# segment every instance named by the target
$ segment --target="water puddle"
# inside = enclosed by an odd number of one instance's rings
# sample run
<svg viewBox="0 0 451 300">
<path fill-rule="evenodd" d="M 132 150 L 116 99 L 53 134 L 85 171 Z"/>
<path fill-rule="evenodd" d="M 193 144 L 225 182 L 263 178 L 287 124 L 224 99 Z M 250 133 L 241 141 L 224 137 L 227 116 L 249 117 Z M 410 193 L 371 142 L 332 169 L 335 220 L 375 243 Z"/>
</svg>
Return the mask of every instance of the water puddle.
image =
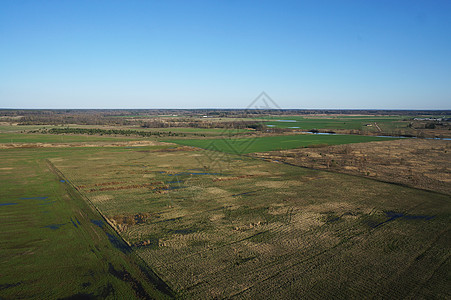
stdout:
<svg viewBox="0 0 451 300">
<path fill-rule="evenodd" d="M 101 228 L 103 228 L 105 224 L 104 224 L 103 220 L 99 220 L 91 219 L 90 221 L 95 225 Z"/>
<path fill-rule="evenodd" d="M 0 290 L 1 290 L 14 287 L 22 284 L 22 282 L 17 282 L 19 283 L 4 284 L 0 284 Z"/>
<path fill-rule="evenodd" d="M 107 232 L 107 228 L 105 225 L 104 221 L 102 220 L 91 219 L 90 221 L 95 225 L 102 229 L 107 236 L 112 246 L 124 253 L 126 253 L 130 252 L 130 248 L 124 241 L 120 239 L 116 236 Z M 71 218 L 73 225 L 77 227 L 77 226 L 74 221 L 73 222 Z M 76 222 L 80 225 L 80 223 L 76 218 Z"/>
<path fill-rule="evenodd" d="M 310 131 L 307 133 L 318 135 L 340 135 L 332 132 L 322 132 Z"/>
<path fill-rule="evenodd" d="M 426 220 L 430 220 L 434 218 L 436 216 L 420 215 L 409 215 L 402 213 L 391 211 L 386 211 L 388 212 L 385 212 L 387 218 L 389 218 L 385 221 L 379 223 L 373 222 L 369 222 L 368 225 L 373 228 L 376 228 L 386 223 L 397 219 L 416 220 L 422 220 L 420 219 Z"/>
<path fill-rule="evenodd" d="M 392 211 L 387 211 L 389 212 L 385 212 L 387 217 L 389 217 L 391 221 L 391 219 L 403 218 L 408 219 L 421 219 L 430 220 L 434 218 L 436 216 L 420 215 L 408 215 L 401 213 L 394 212 Z"/>
<path fill-rule="evenodd" d="M 17 205 L 19 203 L 15 203 L 9 202 L 11 203 L 0 203 L 0 206 Z"/>
<path fill-rule="evenodd" d="M 165 183 L 183 183 L 183 181 L 181 180 L 177 180 L 173 181 L 168 181 Z"/>
<path fill-rule="evenodd" d="M 41 227 L 44 228 L 48 228 L 54 230 L 61 229 L 59 228 L 66 224 L 68 223 L 63 223 L 61 224 L 52 224 L 45 226 Z"/>
<path fill-rule="evenodd" d="M 71 221 L 74 226 L 74 227 L 78 228 L 78 226 L 71 217 Z"/>
<path fill-rule="evenodd" d="M 130 247 L 124 242 L 115 236 L 109 233 L 106 233 L 111 244 L 117 249 L 126 254 L 130 252 Z"/>
</svg>

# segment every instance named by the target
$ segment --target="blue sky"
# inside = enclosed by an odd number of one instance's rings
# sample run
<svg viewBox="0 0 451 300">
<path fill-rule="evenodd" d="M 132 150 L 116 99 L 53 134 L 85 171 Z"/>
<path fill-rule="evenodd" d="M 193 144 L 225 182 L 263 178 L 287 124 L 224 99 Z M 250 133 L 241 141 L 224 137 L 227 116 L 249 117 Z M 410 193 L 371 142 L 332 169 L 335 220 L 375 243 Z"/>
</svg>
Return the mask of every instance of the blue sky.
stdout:
<svg viewBox="0 0 451 300">
<path fill-rule="evenodd" d="M 76 0 L 38 1 L 4 0 L 0 2 L 0 108 L 244 108 L 264 90 L 281 108 L 451 109 L 451 1 L 380 0 L 288 1 L 124 1 Z"/>
</svg>

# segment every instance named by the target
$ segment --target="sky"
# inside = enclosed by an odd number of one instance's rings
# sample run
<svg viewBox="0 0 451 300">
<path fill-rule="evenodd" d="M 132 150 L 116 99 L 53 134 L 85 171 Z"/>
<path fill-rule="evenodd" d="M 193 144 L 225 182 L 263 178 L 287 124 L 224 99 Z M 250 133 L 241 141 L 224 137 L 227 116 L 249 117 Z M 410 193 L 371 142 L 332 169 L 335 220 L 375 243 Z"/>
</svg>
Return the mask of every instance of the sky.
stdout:
<svg viewBox="0 0 451 300">
<path fill-rule="evenodd" d="M 451 109 L 451 1 L 415 0 L 248 1 L 244 0 L 198 1 L 140 1 L 64 0 L 46 1 L 0 0 L 0 108 L 143 108 L 245 108 L 264 90 L 281 109 Z"/>
</svg>

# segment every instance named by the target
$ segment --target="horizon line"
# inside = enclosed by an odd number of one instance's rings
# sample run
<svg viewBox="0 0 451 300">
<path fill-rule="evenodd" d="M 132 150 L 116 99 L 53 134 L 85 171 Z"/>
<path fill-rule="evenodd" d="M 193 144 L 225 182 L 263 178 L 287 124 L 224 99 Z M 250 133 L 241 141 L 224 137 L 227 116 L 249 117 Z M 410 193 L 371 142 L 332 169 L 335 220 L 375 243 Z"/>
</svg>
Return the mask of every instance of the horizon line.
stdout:
<svg viewBox="0 0 451 300">
<path fill-rule="evenodd" d="M 283 110 L 308 110 L 312 111 L 319 110 L 344 111 L 365 111 L 363 110 L 370 111 L 450 111 L 451 113 L 451 109 L 437 109 L 415 108 L 411 109 L 407 108 L 8 108 L 0 107 L 0 110 L 272 110 L 276 111 Z"/>
</svg>

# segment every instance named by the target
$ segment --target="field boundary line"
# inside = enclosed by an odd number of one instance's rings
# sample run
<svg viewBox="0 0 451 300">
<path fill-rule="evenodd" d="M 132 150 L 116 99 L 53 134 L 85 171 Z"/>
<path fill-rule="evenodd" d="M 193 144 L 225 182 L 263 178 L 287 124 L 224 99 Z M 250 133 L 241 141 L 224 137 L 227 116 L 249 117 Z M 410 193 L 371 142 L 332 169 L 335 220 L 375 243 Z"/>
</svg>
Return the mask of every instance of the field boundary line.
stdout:
<svg viewBox="0 0 451 300">
<path fill-rule="evenodd" d="M 50 170 L 54 173 L 61 179 L 65 181 L 67 183 L 74 189 L 78 192 L 78 194 L 82 196 L 82 197 L 93 209 L 99 213 L 104 220 L 121 238 L 129 247 L 131 247 L 130 243 L 124 239 L 122 237 L 116 229 L 108 218 L 93 204 L 91 200 L 78 189 L 71 181 L 67 180 L 67 179 L 62 172 L 58 169 L 47 159 L 46 160 Z"/>
<path fill-rule="evenodd" d="M 411 186 L 403 183 L 392 182 L 370 177 L 340 172 L 331 170 L 314 168 L 312 167 L 302 166 L 287 162 L 279 160 L 275 161 L 271 159 L 267 158 L 252 157 L 252 152 L 248 154 L 241 154 L 254 159 L 259 159 L 271 163 L 280 163 L 300 168 L 303 168 L 311 170 L 325 172 L 333 174 L 337 174 L 351 176 L 359 178 L 363 178 L 383 183 L 390 184 L 403 187 L 436 194 L 444 196 L 451 196 L 451 194 L 449 194 L 437 191 Z M 266 152 L 253 152 L 255 153 L 268 153 Z"/>
<path fill-rule="evenodd" d="M 152 285 L 161 292 L 166 295 L 174 299 L 176 295 L 173 289 L 164 281 L 160 275 L 155 272 L 140 256 L 133 251 L 133 247 L 130 246 L 130 243 L 123 238 L 105 215 L 96 207 L 88 197 L 81 193 L 77 187 L 70 181 L 64 175 L 49 159 L 45 159 L 46 162 L 51 172 L 55 174 L 60 179 L 64 180 L 81 198 L 86 201 L 86 203 L 100 215 L 106 223 L 127 246 L 133 255 L 133 259 L 140 261 L 136 265 L 140 270 L 148 281 L 148 283 Z M 159 283 L 153 282 L 156 280 L 151 278 L 153 275 Z M 161 283 L 164 287 L 158 287 Z M 143 266 L 148 267 L 143 270 Z"/>
</svg>

